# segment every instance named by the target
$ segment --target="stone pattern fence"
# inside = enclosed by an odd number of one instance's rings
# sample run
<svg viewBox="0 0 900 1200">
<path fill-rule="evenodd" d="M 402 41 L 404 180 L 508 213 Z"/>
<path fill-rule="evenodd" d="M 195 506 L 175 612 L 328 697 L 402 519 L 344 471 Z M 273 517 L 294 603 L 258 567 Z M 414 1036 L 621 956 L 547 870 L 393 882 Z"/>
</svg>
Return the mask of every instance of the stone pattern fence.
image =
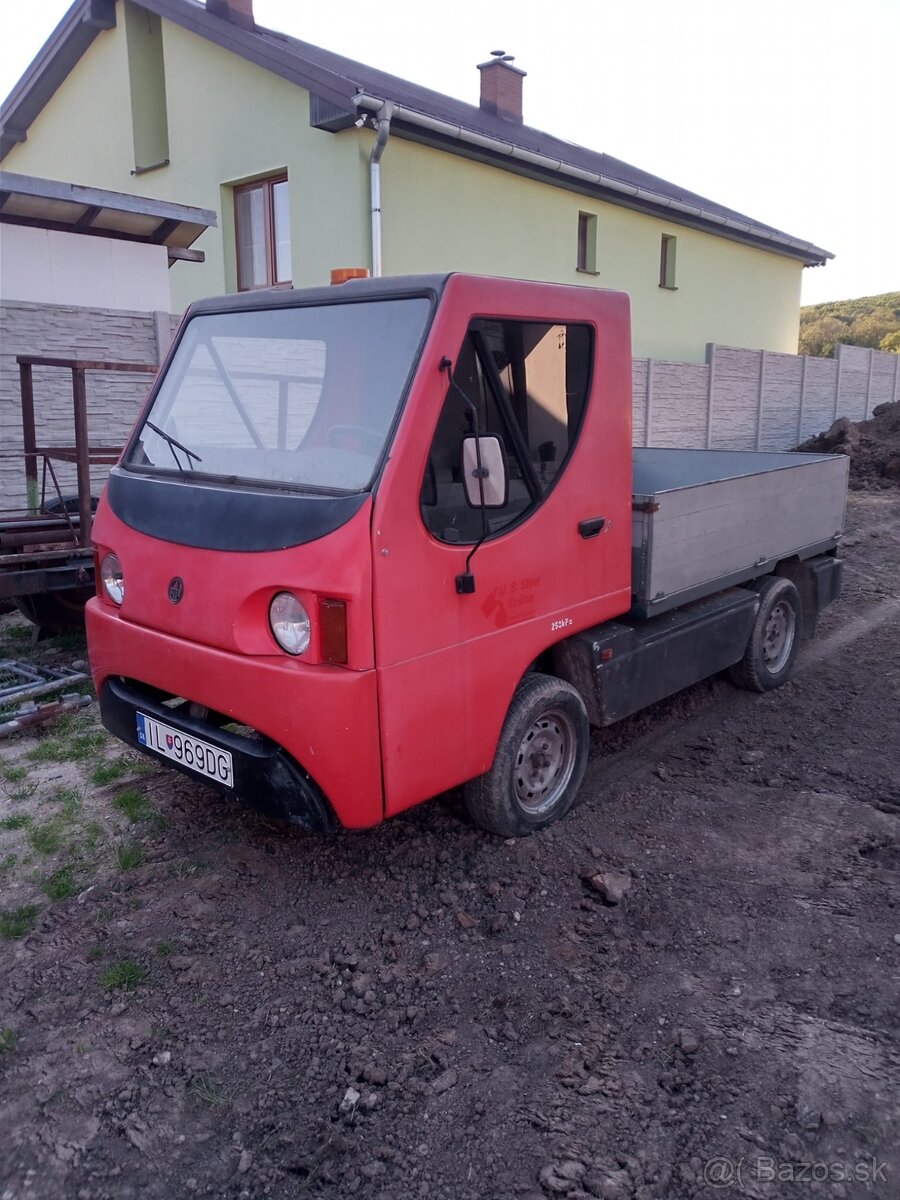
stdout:
<svg viewBox="0 0 900 1200">
<path fill-rule="evenodd" d="M 633 420 L 635 445 L 745 450 L 785 450 L 828 428 L 839 415 L 855 421 L 866 420 L 879 403 L 900 400 L 900 355 L 851 346 L 839 345 L 837 359 L 824 359 L 709 344 L 706 364 L 689 364 L 650 359 L 633 360 Z"/>
</svg>

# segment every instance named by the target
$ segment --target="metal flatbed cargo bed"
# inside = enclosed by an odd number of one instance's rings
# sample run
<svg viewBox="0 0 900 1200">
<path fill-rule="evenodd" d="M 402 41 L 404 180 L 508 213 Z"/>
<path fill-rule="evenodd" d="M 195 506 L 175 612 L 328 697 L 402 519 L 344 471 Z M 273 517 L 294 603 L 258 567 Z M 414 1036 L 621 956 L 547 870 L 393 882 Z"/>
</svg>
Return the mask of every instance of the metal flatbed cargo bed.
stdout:
<svg viewBox="0 0 900 1200">
<path fill-rule="evenodd" d="M 843 531 L 849 462 L 845 455 L 665 449 L 635 449 L 633 487 L 633 616 L 649 617 L 765 574 L 787 557 L 807 558 L 835 549 Z"/>
</svg>

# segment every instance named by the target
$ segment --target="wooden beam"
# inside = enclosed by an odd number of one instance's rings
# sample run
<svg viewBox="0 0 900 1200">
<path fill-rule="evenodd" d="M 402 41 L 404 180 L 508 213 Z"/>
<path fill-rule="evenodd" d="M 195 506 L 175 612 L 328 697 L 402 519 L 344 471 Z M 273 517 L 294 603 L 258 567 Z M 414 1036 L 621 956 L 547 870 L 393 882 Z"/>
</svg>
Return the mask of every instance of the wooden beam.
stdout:
<svg viewBox="0 0 900 1200">
<path fill-rule="evenodd" d="M 205 252 L 191 249 L 176 247 L 167 247 L 169 263 L 170 267 L 175 261 L 198 262 L 200 263 L 205 262 Z"/>
</svg>

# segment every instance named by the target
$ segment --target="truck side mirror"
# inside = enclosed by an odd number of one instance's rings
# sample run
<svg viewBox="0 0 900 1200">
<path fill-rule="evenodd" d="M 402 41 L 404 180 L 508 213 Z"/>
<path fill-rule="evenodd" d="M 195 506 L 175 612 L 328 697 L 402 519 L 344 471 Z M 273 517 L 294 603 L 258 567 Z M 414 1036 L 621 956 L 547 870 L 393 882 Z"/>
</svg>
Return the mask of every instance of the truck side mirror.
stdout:
<svg viewBox="0 0 900 1200">
<path fill-rule="evenodd" d="M 496 434 L 477 437 L 472 436 L 462 439 L 462 473 L 468 504 L 474 508 L 504 508 L 508 501 L 508 472 L 505 451 L 501 440 Z"/>
</svg>

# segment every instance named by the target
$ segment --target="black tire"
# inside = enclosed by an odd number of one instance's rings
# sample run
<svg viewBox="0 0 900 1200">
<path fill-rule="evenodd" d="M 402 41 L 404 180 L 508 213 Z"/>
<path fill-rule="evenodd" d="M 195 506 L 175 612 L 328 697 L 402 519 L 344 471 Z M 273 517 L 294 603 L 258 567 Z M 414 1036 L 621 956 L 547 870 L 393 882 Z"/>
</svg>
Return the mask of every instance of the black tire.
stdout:
<svg viewBox="0 0 900 1200">
<path fill-rule="evenodd" d="M 731 679 L 738 687 L 757 692 L 765 692 L 783 685 L 792 674 L 802 635 L 802 605 L 798 590 L 789 579 L 773 576 L 765 579 L 759 587 L 760 605 L 743 658 L 729 670 Z"/>
<path fill-rule="evenodd" d="M 15 598 L 15 604 L 19 611 L 30 621 L 40 628 L 56 632 L 67 632 L 84 629 L 86 603 L 95 593 L 93 588 L 76 588 L 61 591 L 27 595 Z"/>
<path fill-rule="evenodd" d="M 526 676 L 517 688 L 504 723 L 491 770 L 466 784 L 464 791 L 466 805 L 474 821 L 484 830 L 505 837 L 527 836 L 551 824 L 570 811 L 582 782 L 589 753 L 589 723 L 584 703 L 578 692 L 567 682 L 535 672 Z"/>
</svg>

